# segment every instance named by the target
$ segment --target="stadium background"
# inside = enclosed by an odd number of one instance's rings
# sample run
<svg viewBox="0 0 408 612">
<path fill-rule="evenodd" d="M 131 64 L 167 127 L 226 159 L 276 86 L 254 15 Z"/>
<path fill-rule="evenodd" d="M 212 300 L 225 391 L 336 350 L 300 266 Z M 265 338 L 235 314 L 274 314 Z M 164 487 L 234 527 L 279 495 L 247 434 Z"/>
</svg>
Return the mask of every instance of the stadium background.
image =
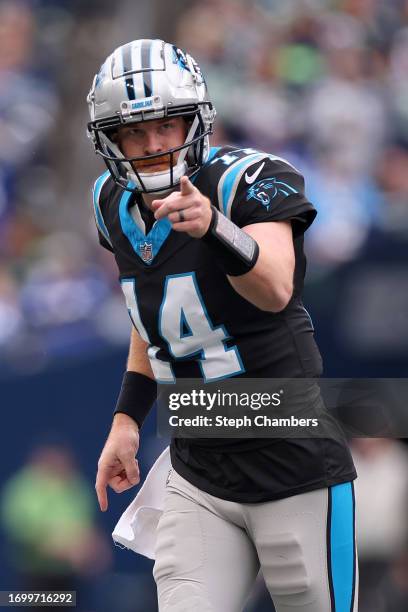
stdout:
<svg viewBox="0 0 408 612">
<path fill-rule="evenodd" d="M 113 47 L 135 38 L 165 38 L 189 50 L 201 64 L 219 115 L 213 143 L 225 141 L 257 147 L 288 158 L 306 176 L 307 194 L 320 213 L 306 240 L 309 265 L 305 302 L 313 317 L 328 376 L 406 377 L 407 373 L 408 327 L 408 2 L 404 0 L 218 0 L 194 1 L 0 0 L 0 377 L 2 410 L 0 480 L 1 554 L 0 589 L 75 586 L 79 594 L 78 610 L 132 612 L 156 610 L 150 562 L 112 546 L 108 534 L 134 493 L 110 494 L 110 509 L 105 515 L 99 514 L 93 490 L 97 459 L 108 428 L 125 361 L 130 327 L 111 256 L 98 246 L 91 211 L 90 187 L 104 166 L 92 151 L 84 130 L 88 119 L 85 98 L 94 74 Z M 360 476 L 356 484 L 362 583 L 361 612 L 405 612 L 408 608 L 408 461 L 405 443 L 397 441 L 353 441 L 353 450 Z M 154 420 L 150 418 L 143 433 L 139 457 L 143 475 L 166 442 L 155 436 Z M 272 608 L 260 582 L 247 610 L 257 612 Z"/>
</svg>

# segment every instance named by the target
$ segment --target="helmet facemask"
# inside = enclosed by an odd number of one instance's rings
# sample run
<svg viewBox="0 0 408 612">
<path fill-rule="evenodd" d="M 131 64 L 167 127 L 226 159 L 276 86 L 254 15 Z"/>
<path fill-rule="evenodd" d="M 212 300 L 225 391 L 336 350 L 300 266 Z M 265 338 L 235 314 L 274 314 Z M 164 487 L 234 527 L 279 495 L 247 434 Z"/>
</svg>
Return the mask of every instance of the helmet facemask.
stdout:
<svg viewBox="0 0 408 612">
<path fill-rule="evenodd" d="M 212 131 L 211 126 L 206 129 L 201 113 L 197 111 L 186 113 L 172 113 L 170 117 L 181 116 L 185 118 L 187 125 L 186 139 L 182 145 L 150 155 L 131 157 L 125 157 L 116 142 L 117 127 L 97 126 L 98 122 L 92 122 L 87 126 L 93 140 L 96 152 L 103 158 L 115 182 L 122 188 L 131 192 L 154 193 L 164 192 L 175 188 L 180 181 L 181 177 L 185 175 L 190 177 L 194 176 L 205 162 L 209 152 L 209 135 Z M 157 172 L 145 172 L 137 165 L 146 161 L 151 163 L 158 158 L 168 158 L 169 169 Z M 120 123 L 118 125 L 128 125 L 133 122 Z M 212 111 L 210 102 L 207 111 Z"/>
</svg>

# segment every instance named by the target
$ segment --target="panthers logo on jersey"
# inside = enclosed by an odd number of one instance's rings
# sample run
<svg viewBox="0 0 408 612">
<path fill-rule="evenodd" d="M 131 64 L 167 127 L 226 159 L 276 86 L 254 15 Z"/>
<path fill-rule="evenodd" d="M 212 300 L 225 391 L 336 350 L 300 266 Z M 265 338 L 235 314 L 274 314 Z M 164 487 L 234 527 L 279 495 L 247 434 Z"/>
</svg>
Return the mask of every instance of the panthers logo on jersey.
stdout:
<svg viewBox="0 0 408 612">
<path fill-rule="evenodd" d="M 286 183 L 278 180 L 275 176 L 270 178 L 260 180 L 248 189 L 246 200 L 254 199 L 258 200 L 268 211 L 271 201 L 279 194 L 285 195 L 287 196 L 291 194 L 297 194 L 298 191 Z"/>
</svg>

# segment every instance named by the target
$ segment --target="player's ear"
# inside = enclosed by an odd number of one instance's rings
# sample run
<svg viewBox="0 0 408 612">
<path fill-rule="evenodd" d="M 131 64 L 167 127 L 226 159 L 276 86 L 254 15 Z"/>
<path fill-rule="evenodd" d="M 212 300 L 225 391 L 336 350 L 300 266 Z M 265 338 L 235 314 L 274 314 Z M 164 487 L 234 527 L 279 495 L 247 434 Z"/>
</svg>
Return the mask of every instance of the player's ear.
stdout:
<svg viewBox="0 0 408 612">
<path fill-rule="evenodd" d="M 194 119 L 183 117 L 184 129 L 184 134 L 185 138 L 186 138 L 192 124 L 193 120 Z"/>
<path fill-rule="evenodd" d="M 119 129 L 114 129 L 116 130 L 112 130 L 111 135 L 110 133 L 109 137 L 113 143 L 117 146 L 120 151 L 122 155 L 124 155 L 123 150 L 121 145 L 122 141 L 121 134 Z"/>
<path fill-rule="evenodd" d="M 117 144 L 119 141 L 119 135 L 118 130 L 113 130 L 109 133 L 109 137 L 111 141 Z"/>
</svg>

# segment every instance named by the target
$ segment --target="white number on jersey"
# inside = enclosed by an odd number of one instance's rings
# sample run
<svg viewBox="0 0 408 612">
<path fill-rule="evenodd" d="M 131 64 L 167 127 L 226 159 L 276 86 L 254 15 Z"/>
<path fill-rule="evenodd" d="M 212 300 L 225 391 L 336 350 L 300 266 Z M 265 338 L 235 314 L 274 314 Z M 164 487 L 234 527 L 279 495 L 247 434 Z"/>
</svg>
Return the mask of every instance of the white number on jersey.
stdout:
<svg viewBox="0 0 408 612">
<path fill-rule="evenodd" d="M 142 322 L 137 302 L 136 291 L 136 284 L 134 279 L 123 279 L 121 282 L 122 289 L 125 297 L 126 303 L 130 317 L 134 325 L 142 339 L 150 345 L 147 352 L 154 376 L 158 382 L 167 383 L 174 383 L 175 379 L 170 364 L 157 358 L 156 356 L 160 349 L 152 344 L 149 338 L 147 331 Z"/>
<path fill-rule="evenodd" d="M 223 325 L 214 327 L 209 317 L 197 284 L 194 272 L 167 277 L 159 317 L 159 332 L 168 345 L 170 354 L 176 359 L 197 358 L 205 381 L 211 381 L 236 375 L 244 371 L 237 346 L 226 348 L 225 342 L 229 337 Z M 158 380 L 164 382 L 174 382 L 170 364 L 155 358 L 159 348 L 152 346 L 145 328 L 141 320 L 136 298 L 134 281 L 129 279 L 121 282 L 130 315 L 134 324 L 142 338 L 151 345 L 148 353 L 154 373 Z"/>
</svg>

